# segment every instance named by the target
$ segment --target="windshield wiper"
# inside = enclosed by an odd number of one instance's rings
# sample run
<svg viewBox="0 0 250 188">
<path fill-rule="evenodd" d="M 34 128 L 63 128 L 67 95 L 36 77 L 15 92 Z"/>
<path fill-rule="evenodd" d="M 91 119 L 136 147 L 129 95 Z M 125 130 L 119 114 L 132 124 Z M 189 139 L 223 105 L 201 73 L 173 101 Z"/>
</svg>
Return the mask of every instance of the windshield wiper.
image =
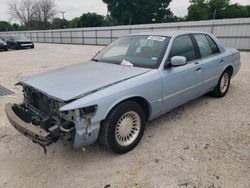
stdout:
<svg viewBox="0 0 250 188">
<path fill-rule="evenodd" d="M 99 62 L 99 60 L 93 58 L 90 60 L 97 62 Z"/>
</svg>

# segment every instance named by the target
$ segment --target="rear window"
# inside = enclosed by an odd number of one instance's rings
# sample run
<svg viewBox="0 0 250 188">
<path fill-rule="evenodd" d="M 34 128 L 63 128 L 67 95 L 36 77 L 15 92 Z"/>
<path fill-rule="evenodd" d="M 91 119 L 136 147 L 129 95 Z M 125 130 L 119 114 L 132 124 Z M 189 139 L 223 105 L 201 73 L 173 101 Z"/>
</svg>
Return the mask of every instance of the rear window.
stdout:
<svg viewBox="0 0 250 188">
<path fill-rule="evenodd" d="M 213 51 L 213 55 L 214 54 L 220 53 L 220 52 L 219 48 L 215 42 L 210 36 L 206 35 L 206 37 L 208 40 Z"/>
<path fill-rule="evenodd" d="M 204 34 L 195 34 L 194 37 L 196 39 L 199 49 L 201 57 L 202 58 L 203 58 L 216 54 L 220 52 L 218 47 L 216 43 L 212 40 L 212 38 Z"/>
</svg>

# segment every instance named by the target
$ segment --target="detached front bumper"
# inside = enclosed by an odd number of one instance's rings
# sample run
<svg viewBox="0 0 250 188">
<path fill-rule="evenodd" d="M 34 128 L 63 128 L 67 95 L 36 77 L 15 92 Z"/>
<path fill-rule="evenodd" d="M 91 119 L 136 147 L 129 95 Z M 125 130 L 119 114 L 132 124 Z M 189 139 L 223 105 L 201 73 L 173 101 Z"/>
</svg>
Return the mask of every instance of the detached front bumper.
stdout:
<svg viewBox="0 0 250 188">
<path fill-rule="evenodd" d="M 32 140 L 33 142 L 38 144 L 45 148 L 47 146 L 55 142 L 66 133 L 70 131 L 68 131 L 59 126 L 55 125 L 47 129 L 39 128 L 42 126 L 33 124 L 30 117 L 35 116 L 31 111 L 23 105 L 11 104 L 7 104 L 5 107 L 6 114 L 8 119 L 13 127 L 22 134 Z M 76 123 L 75 128 L 74 136 L 74 141 L 73 145 L 75 149 L 78 149 L 91 144 L 97 140 L 100 128 L 100 123 L 96 123 L 89 125 L 88 124 L 85 119 L 84 119 Z"/>
<path fill-rule="evenodd" d="M 28 123 L 21 119 L 23 118 L 20 117 L 22 113 L 18 114 L 17 105 L 13 104 L 7 104 L 5 107 L 6 114 L 8 119 L 13 127 L 22 134 L 30 139 L 35 143 L 39 144 L 44 147 L 49 145 L 53 143 L 55 140 L 55 138 L 53 138 L 53 132 L 47 132 L 47 131 L 36 126 L 31 123 Z"/>
</svg>

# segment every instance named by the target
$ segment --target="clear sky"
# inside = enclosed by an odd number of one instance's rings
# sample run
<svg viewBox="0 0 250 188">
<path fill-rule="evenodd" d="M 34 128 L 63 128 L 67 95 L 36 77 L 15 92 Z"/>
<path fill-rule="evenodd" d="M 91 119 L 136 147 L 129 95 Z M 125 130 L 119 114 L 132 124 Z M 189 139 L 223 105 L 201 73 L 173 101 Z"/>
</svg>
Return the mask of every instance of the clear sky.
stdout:
<svg viewBox="0 0 250 188">
<path fill-rule="evenodd" d="M 95 12 L 99 14 L 106 15 L 107 13 L 107 6 L 101 1 L 103 0 L 55 0 L 59 11 L 64 11 L 66 12 L 65 17 L 67 19 L 71 19 L 75 17 L 79 16 L 83 13 L 91 12 Z M 173 13 L 178 16 L 185 16 L 187 13 L 187 8 L 189 5 L 189 0 L 172 0 L 170 7 Z M 9 21 L 8 10 L 8 2 L 11 0 L 0 0 L 0 20 L 4 20 Z M 238 3 L 243 5 L 250 4 L 250 0 L 231 0 L 232 3 Z M 61 13 L 56 16 L 61 17 Z"/>
</svg>

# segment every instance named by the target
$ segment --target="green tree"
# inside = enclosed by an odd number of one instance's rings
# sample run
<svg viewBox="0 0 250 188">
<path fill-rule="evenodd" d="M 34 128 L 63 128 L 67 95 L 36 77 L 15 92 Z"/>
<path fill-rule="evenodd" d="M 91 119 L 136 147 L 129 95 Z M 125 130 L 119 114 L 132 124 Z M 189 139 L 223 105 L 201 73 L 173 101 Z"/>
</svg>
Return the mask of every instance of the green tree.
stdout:
<svg viewBox="0 0 250 188">
<path fill-rule="evenodd" d="M 70 21 L 69 22 L 69 28 L 78 28 L 82 27 L 81 21 L 80 17 L 76 17 Z"/>
<path fill-rule="evenodd" d="M 205 0 L 191 0 L 191 4 L 192 3 L 188 8 L 188 14 L 186 19 L 189 21 L 192 21 L 205 20 L 209 19 L 209 10 L 208 6 L 205 2 Z"/>
<path fill-rule="evenodd" d="M 237 4 L 230 4 L 230 0 L 190 0 L 191 4 L 188 9 L 187 21 L 188 20 L 192 20 L 196 21 L 199 20 L 218 19 L 231 18 L 250 17 L 250 6 L 244 6 Z"/>
<path fill-rule="evenodd" d="M 87 14 L 82 14 L 82 16 L 80 18 L 80 25 L 83 27 L 97 27 L 104 26 L 104 16 L 96 14 L 97 13 L 85 13 Z"/>
<path fill-rule="evenodd" d="M 209 0 L 207 3 L 209 10 L 209 18 L 212 19 L 215 17 L 215 19 L 222 19 L 224 18 L 223 14 L 224 15 L 225 10 L 228 5 L 229 7 L 229 4 L 230 0 Z"/>
<path fill-rule="evenodd" d="M 54 18 L 52 22 L 52 28 L 55 29 L 61 29 L 68 28 L 68 24 L 69 24 L 67 20 L 66 19 Z"/>
<path fill-rule="evenodd" d="M 119 25 L 119 22 L 114 18 L 110 15 L 107 15 L 104 19 L 104 25 L 107 26 L 112 26 Z"/>
<path fill-rule="evenodd" d="M 11 26 L 13 27 L 13 31 L 17 31 L 22 30 L 21 26 L 15 23 Z"/>
<path fill-rule="evenodd" d="M 248 17 L 250 17 L 250 5 L 247 5 L 246 8 L 248 13 Z"/>
<path fill-rule="evenodd" d="M 131 24 L 138 24 L 153 23 L 157 23 L 169 21 L 173 19 L 173 15 L 169 8 L 168 8 L 171 1 L 172 0 L 129 0 L 123 1 L 125 0 L 103 0 L 103 2 L 107 4 L 109 12 L 110 12 L 112 17 L 116 19 L 119 23 L 124 25 Z"/>
<path fill-rule="evenodd" d="M 224 10 L 222 17 L 223 15 L 223 18 L 237 18 L 246 17 L 250 17 L 250 10 L 247 6 L 243 6 L 238 4 L 231 4 L 233 5 L 229 5 L 225 8 L 225 12 Z"/>
<path fill-rule="evenodd" d="M 0 21 L 0 31 L 12 31 L 13 29 L 12 25 L 5 21 Z"/>
</svg>

